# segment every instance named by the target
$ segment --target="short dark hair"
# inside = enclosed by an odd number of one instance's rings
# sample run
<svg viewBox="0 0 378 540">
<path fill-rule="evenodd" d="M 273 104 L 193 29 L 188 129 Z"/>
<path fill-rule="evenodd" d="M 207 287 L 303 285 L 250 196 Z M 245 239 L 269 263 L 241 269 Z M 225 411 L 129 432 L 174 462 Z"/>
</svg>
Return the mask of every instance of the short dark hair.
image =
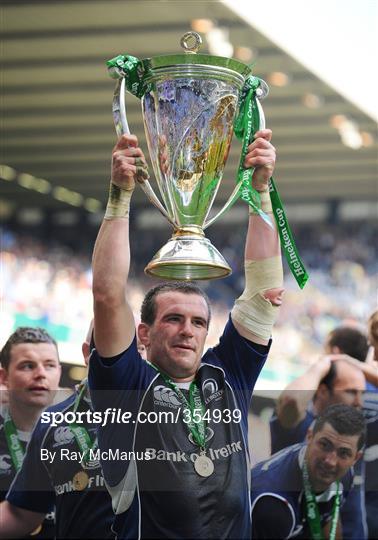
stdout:
<svg viewBox="0 0 378 540">
<path fill-rule="evenodd" d="M 151 325 L 154 323 L 156 316 L 156 297 L 160 294 L 168 292 L 178 292 L 186 294 L 195 294 L 201 296 L 206 302 L 208 309 L 208 316 L 207 327 L 209 326 L 211 315 L 210 301 L 206 293 L 197 285 L 193 282 L 189 282 L 173 281 L 174 282 L 163 283 L 156 286 L 149 290 L 145 296 L 141 308 L 141 321 L 146 324 Z"/>
<path fill-rule="evenodd" d="M 341 435 L 347 435 L 351 436 L 355 435 L 359 435 L 357 447 L 359 451 L 364 446 L 366 437 L 366 425 L 363 413 L 360 409 L 350 406 L 342 404 L 335 404 L 326 408 L 323 413 L 319 415 L 315 421 L 313 428 L 313 434 L 315 434 L 321 430 L 326 423 L 328 423 Z"/>
<path fill-rule="evenodd" d="M 11 356 L 11 350 L 13 346 L 25 343 L 49 343 L 54 344 L 58 352 L 57 343 L 45 329 L 38 327 L 18 327 L 10 336 L 3 347 L 0 353 L 0 364 L 4 369 L 8 370 Z"/>
<path fill-rule="evenodd" d="M 340 326 L 331 331 L 328 337 L 327 344 L 331 347 L 339 347 L 340 352 L 348 355 L 360 361 L 365 361 L 368 351 L 369 346 L 367 336 L 364 332 L 357 328 L 349 326 Z"/>
</svg>

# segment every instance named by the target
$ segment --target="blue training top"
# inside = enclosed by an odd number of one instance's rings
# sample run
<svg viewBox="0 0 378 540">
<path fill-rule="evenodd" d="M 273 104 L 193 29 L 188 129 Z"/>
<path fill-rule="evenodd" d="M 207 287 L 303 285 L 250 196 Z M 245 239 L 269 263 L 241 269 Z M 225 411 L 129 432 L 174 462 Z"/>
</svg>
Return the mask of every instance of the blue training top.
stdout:
<svg viewBox="0 0 378 540">
<path fill-rule="evenodd" d="M 280 539 L 292 538 L 305 539 L 312 538 L 307 524 L 301 467 L 306 446 L 302 444 L 295 444 L 273 455 L 269 459 L 259 463 L 252 469 L 252 538 L 265 539 L 269 538 Z M 326 524 L 331 518 L 336 490 L 336 484 L 332 484 L 326 492 L 316 497 L 322 526 Z M 341 496 L 341 505 L 348 499 L 353 485 L 353 471 L 351 468 L 340 482 Z M 350 507 L 351 511 L 358 512 L 359 508 L 354 505 Z"/>
<path fill-rule="evenodd" d="M 365 491 L 365 464 L 362 458 L 354 465 L 354 485 L 352 495 L 350 496 L 341 510 L 341 518 L 344 538 L 352 540 L 362 540 L 368 537 L 367 524 L 367 514 L 365 502 L 367 494 Z M 285 429 L 281 424 L 275 412 L 270 420 L 270 427 L 272 450 L 272 454 L 294 444 L 304 442 L 307 431 L 315 419 L 315 415 L 310 403 L 304 418 L 298 425 L 290 429 Z M 354 508 L 358 508 L 358 515 L 353 514 Z"/>
</svg>

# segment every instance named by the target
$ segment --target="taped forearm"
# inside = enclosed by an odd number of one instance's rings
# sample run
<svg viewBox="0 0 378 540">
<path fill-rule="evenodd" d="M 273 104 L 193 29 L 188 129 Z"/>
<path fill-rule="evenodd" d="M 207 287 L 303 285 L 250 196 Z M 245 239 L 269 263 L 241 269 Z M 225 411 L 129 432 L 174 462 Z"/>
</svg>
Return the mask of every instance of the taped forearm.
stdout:
<svg viewBox="0 0 378 540">
<path fill-rule="evenodd" d="M 280 255 L 256 261 L 248 260 L 245 263 L 245 289 L 240 298 L 236 300 L 232 313 L 232 319 L 253 334 L 264 340 L 269 340 L 271 336 L 273 325 L 276 319 L 278 312 L 278 308 L 281 304 L 283 276 L 281 257 Z"/>
<path fill-rule="evenodd" d="M 129 216 L 130 205 L 131 197 L 133 192 L 133 188 L 129 190 L 122 189 L 116 185 L 111 181 L 109 191 L 109 196 L 104 218 L 104 219 L 108 220 L 116 218 L 128 218 Z"/>
</svg>

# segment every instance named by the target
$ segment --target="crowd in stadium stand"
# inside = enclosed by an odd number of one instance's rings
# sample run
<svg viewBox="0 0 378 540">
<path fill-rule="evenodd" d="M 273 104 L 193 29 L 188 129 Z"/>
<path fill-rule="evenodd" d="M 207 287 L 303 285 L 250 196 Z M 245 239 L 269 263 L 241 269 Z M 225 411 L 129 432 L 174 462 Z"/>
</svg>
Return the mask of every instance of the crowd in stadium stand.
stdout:
<svg viewBox="0 0 378 540">
<path fill-rule="evenodd" d="M 347 321 L 365 326 L 368 315 L 376 306 L 376 254 L 374 248 L 374 236 L 378 233 L 370 224 L 336 226 L 296 227 L 295 236 L 302 256 L 310 273 L 310 280 L 302 292 L 288 273 L 286 277 L 286 294 L 274 335 L 274 345 L 269 362 L 279 361 L 282 371 L 283 359 L 299 366 L 312 361 L 328 331 L 340 323 Z M 92 313 L 90 253 L 93 243 L 83 243 L 83 252 L 79 253 L 66 245 L 38 240 L 34 237 L 5 230 L 2 235 L 2 247 L 1 260 L 3 289 L 1 298 L 4 323 L 0 335 L 1 343 L 20 324 L 37 324 L 46 327 L 60 340 L 81 341 Z M 219 280 L 216 287 L 204 287 L 210 295 L 214 311 L 209 342 L 214 345 L 222 329 L 235 294 L 240 294 L 243 281 L 242 268 L 236 264 L 242 246 L 243 236 L 237 226 L 231 234 L 221 227 L 214 227 L 209 235 L 234 270 L 228 279 Z M 166 230 L 143 237 L 143 242 L 132 239 L 134 258 L 131 276 L 134 287 L 132 300 L 136 317 L 145 291 L 151 284 L 151 279 L 143 276 L 143 268 L 153 254 L 168 238 Z"/>
</svg>

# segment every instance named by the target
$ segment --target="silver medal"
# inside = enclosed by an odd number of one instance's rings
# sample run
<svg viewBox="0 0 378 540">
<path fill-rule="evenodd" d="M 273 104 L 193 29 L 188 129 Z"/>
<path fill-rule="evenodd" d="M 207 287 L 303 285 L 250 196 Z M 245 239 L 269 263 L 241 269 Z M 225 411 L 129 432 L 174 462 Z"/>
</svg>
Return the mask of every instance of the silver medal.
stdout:
<svg viewBox="0 0 378 540">
<path fill-rule="evenodd" d="M 194 462 L 194 466 L 195 470 L 200 476 L 205 477 L 209 477 L 214 471 L 214 465 L 212 460 L 203 453 L 201 453 Z"/>
</svg>

